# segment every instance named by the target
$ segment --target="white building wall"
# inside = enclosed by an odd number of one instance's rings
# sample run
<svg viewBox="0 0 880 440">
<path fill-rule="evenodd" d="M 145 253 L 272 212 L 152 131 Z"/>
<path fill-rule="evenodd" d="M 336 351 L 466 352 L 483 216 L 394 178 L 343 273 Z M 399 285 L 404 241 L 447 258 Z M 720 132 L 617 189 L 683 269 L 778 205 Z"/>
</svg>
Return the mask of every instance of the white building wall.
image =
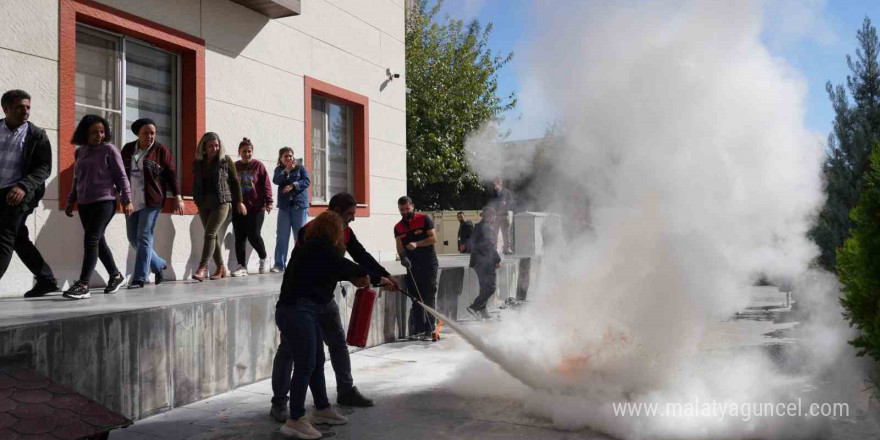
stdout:
<svg viewBox="0 0 880 440">
<path fill-rule="evenodd" d="M 293 146 L 297 157 L 303 156 L 304 124 L 304 76 L 309 76 L 369 97 L 371 217 L 357 218 L 352 227 L 367 249 L 383 259 L 392 259 L 395 253 L 392 229 L 399 216 L 395 200 L 406 192 L 405 163 L 405 79 L 396 79 L 381 90 L 386 68 L 404 75 L 404 0 L 309 0 L 302 2 L 302 15 L 274 20 L 227 0 L 97 0 L 112 7 L 204 39 L 206 44 L 206 128 L 220 134 L 229 155 L 237 157 L 237 144 L 244 135 L 255 143 L 255 155 L 272 173 L 280 146 Z M 0 89 L 22 88 L 33 95 L 31 122 L 47 129 L 53 148 L 54 167 L 43 204 L 28 220 L 31 236 L 61 281 L 70 282 L 79 276 L 82 254 L 82 230 L 78 217 L 67 218 L 58 207 L 58 129 L 58 0 L 0 0 L 6 13 L 0 15 L 0 27 L 11 31 L 0 36 Z M 188 277 L 196 264 L 201 250 L 202 225 L 196 216 L 161 215 L 156 228 L 155 249 L 170 262 L 167 274 L 171 279 Z M 117 214 L 106 234 L 119 268 L 128 274 L 133 268 L 134 256 L 126 241 L 124 217 Z M 31 275 L 16 256 L 0 283 L 0 296 L 15 296 L 31 288 Z M 262 231 L 270 261 L 275 249 L 275 211 L 267 217 Z M 227 261 L 234 265 L 231 224 L 223 247 Z M 99 262 L 93 284 L 101 285 L 108 275 Z M 256 268 L 257 255 L 249 250 L 251 270 Z"/>
</svg>

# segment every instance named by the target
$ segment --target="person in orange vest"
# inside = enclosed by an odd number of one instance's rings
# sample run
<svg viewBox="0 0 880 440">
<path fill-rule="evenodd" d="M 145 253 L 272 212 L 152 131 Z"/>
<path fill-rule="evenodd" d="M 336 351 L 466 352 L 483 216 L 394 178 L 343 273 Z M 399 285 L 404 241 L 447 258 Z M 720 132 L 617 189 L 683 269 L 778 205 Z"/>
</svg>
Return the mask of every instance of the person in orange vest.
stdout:
<svg viewBox="0 0 880 440">
<path fill-rule="evenodd" d="M 398 201 L 398 208 L 402 218 L 394 227 L 394 232 L 398 254 L 408 273 L 407 282 L 411 294 L 420 295 L 423 303 L 433 309 L 438 288 L 438 261 L 434 245 L 436 241 L 433 219 L 423 213 L 415 213 L 412 199 L 407 196 L 401 196 Z M 413 302 L 410 317 L 410 339 L 432 340 L 435 322 L 433 315 L 428 314 L 419 304 Z"/>
</svg>

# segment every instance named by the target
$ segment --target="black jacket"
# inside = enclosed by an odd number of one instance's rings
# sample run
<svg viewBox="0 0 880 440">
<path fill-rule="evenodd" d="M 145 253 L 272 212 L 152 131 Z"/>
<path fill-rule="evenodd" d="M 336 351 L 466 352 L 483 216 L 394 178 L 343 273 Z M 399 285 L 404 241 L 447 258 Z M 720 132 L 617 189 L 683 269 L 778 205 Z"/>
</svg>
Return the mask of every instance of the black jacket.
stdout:
<svg viewBox="0 0 880 440">
<path fill-rule="evenodd" d="M 467 220 L 465 222 L 461 223 L 458 232 L 458 238 L 457 242 L 459 247 L 465 244 L 465 249 L 464 253 L 469 253 L 468 242 L 473 232 L 474 228 L 474 225 L 471 221 Z"/>
<path fill-rule="evenodd" d="M 470 252 L 470 267 L 478 269 L 486 269 L 490 268 L 494 269 L 494 266 L 502 260 L 497 251 L 497 238 L 491 225 L 484 221 L 481 221 L 475 226 L 468 245 Z"/>
<path fill-rule="evenodd" d="M 33 210 L 45 194 L 45 182 L 50 175 L 52 167 L 51 145 L 45 130 L 29 122 L 27 131 L 23 145 L 22 178 L 18 185 L 27 192 L 21 202 L 24 211 Z M 0 120 L 0 123 L 5 123 L 5 120 Z"/>
<path fill-rule="evenodd" d="M 326 304 L 334 299 L 334 291 L 337 283 L 341 281 L 353 281 L 357 278 L 368 275 L 367 271 L 359 265 L 345 258 L 344 253 L 339 251 L 329 240 L 323 237 L 316 237 L 296 246 L 296 250 L 285 272 L 278 305 L 296 305 L 296 298 L 306 298 L 318 304 Z"/>
</svg>

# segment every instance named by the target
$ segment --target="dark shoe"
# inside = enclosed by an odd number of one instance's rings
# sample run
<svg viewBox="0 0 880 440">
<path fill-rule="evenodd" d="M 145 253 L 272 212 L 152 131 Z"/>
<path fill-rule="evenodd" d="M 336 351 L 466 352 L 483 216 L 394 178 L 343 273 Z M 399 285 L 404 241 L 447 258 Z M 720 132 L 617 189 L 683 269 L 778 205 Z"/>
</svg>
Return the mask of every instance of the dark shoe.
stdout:
<svg viewBox="0 0 880 440">
<path fill-rule="evenodd" d="M 144 281 L 140 280 L 134 280 L 129 283 L 129 284 L 127 288 L 130 290 L 143 288 L 145 284 Z"/>
<path fill-rule="evenodd" d="M 269 416 L 279 423 L 285 423 L 289 417 L 289 411 L 286 405 L 282 406 L 272 404 Z"/>
<path fill-rule="evenodd" d="M 483 319 L 476 309 L 474 309 L 472 305 L 466 307 L 466 310 L 478 320 L 478 321 Z"/>
<path fill-rule="evenodd" d="M 77 281 L 71 288 L 64 292 L 62 296 L 66 298 L 73 299 L 86 299 L 90 298 L 89 288 L 87 283 L 82 281 Z"/>
<path fill-rule="evenodd" d="M 492 316 L 487 312 L 485 308 L 483 309 L 477 311 L 477 312 L 483 320 L 491 320 L 492 318 Z"/>
<path fill-rule="evenodd" d="M 353 406 L 358 407 L 369 407 L 374 406 L 374 402 L 360 394 L 356 387 L 352 387 L 351 391 L 347 393 L 343 394 L 339 394 L 337 398 L 337 403 L 341 405 Z"/>
<path fill-rule="evenodd" d="M 117 273 L 110 278 L 107 285 L 104 290 L 104 294 L 109 294 L 116 293 L 124 282 L 124 277 L 121 273 Z"/>
<path fill-rule="evenodd" d="M 56 292 L 60 290 L 55 279 L 52 279 L 39 279 L 31 290 L 27 291 L 24 295 L 25 299 L 26 298 L 40 297 L 52 292 Z"/>
<path fill-rule="evenodd" d="M 154 284 L 158 286 L 160 284 L 165 281 L 164 280 L 164 270 L 168 268 L 166 264 L 161 270 L 155 273 L 155 277 Z"/>
</svg>

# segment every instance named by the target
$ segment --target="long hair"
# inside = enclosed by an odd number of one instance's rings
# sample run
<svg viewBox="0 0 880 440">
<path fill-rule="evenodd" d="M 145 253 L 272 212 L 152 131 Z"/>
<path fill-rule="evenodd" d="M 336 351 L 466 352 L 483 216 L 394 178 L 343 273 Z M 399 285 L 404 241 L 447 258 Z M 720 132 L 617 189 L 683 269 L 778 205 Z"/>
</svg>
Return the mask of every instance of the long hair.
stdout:
<svg viewBox="0 0 880 440">
<path fill-rule="evenodd" d="M 219 144 L 218 160 L 224 158 L 226 155 L 224 147 L 219 135 L 214 132 L 206 132 L 201 138 L 197 146 L 195 157 L 195 160 L 200 161 L 205 159 L 205 147 L 207 143 L 213 140 L 217 140 Z"/>
<path fill-rule="evenodd" d="M 110 125 L 106 119 L 98 115 L 88 114 L 81 119 L 76 128 L 72 137 L 71 144 L 81 146 L 88 145 L 89 128 L 96 123 L 102 123 L 105 131 L 102 143 L 108 143 L 113 136 Z"/>
<path fill-rule="evenodd" d="M 330 210 L 326 210 L 309 223 L 309 227 L 306 229 L 305 238 L 306 241 L 316 237 L 322 237 L 326 238 L 337 247 L 338 251 L 345 252 L 345 246 L 343 238 L 344 232 L 344 222 L 341 216 L 335 212 Z"/>
<path fill-rule="evenodd" d="M 294 154 L 293 149 L 290 147 L 285 146 L 280 149 L 279 149 L 277 165 L 280 167 L 284 167 L 285 166 L 283 163 L 281 159 L 284 154 L 288 152 L 290 152 L 293 157 Z M 292 159 L 292 160 L 296 160 L 295 155 Z"/>
</svg>

